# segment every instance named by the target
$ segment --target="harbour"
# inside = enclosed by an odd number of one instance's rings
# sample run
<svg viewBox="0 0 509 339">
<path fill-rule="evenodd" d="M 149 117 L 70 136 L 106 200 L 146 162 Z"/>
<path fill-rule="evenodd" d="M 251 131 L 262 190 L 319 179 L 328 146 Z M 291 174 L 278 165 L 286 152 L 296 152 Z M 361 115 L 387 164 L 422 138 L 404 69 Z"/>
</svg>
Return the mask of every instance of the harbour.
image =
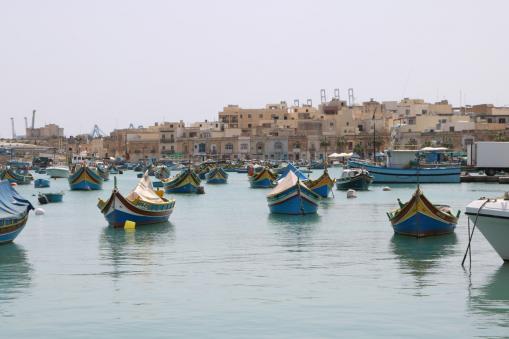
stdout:
<svg viewBox="0 0 509 339">
<path fill-rule="evenodd" d="M 142 335 L 136 323 L 146 321 L 152 323 L 152 331 L 163 337 L 168 327 L 176 337 L 219 335 L 228 327 L 228 336 L 242 336 L 247 328 L 256 336 L 284 334 L 291 337 L 333 336 L 339 331 L 353 336 L 372 331 L 389 335 L 398 327 L 391 319 L 398 316 L 399 322 L 414 323 L 401 332 L 407 336 L 443 336 L 442 328 L 454 324 L 458 336 L 504 336 L 509 300 L 503 286 L 509 274 L 506 267 L 481 234 L 475 234 L 473 245 L 473 267 L 470 274 L 459 265 L 468 241 L 466 216 L 460 216 L 456 231 L 450 235 L 418 239 L 395 235 L 385 213 L 396 206 L 397 198 L 408 199 L 416 188 L 411 184 L 393 184 L 390 191 L 384 191 L 382 185 L 372 184 L 368 191 L 358 191 L 357 199 L 347 199 L 344 191 L 334 190 L 334 197 L 320 200 L 318 214 L 290 216 L 270 214 L 265 200 L 266 190 L 251 188 L 246 173 L 229 173 L 227 185 L 205 184 L 206 194 L 165 195 L 178 199 L 169 223 L 140 226 L 131 231 L 111 228 L 96 207 L 98 198 L 107 199 L 114 185 L 114 180 L 105 181 L 101 191 L 70 191 L 67 179 L 52 179 L 51 189 L 65 191 L 65 203 L 44 205 L 45 215 L 31 215 L 26 228 L 13 244 L 0 246 L 0 313 L 6 336 L 22 333 L 24 337 L 35 337 L 41 327 L 51 327 L 48 333 L 57 337 L 79 337 L 96 326 L 126 338 Z M 436 202 L 449 202 L 453 210 L 463 210 L 469 202 L 484 195 L 502 196 L 504 187 L 497 184 L 463 183 L 459 184 L 421 184 L 427 197 Z M 119 190 L 128 193 L 140 180 L 132 170 L 116 176 Z M 37 207 L 33 187 L 22 185 L 15 188 Z M 341 168 L 329 168 L 330 177 L 340 178 Z M 318 178 L 324 170 L 312 170 L 311 178 Z M 31 317 L 31 323 L 22 322 L 21 315 Z M 48 311 L 54 315 L 51 320 L 44 316 Z M 440 318 L 435 317 L 437 309 L 441 309 Z M 432 321 L 436 326 L 424 326 Z M 96 337 L 108 337 L 104 332 Z M 208 329 L 201 326 L 206 320 Z"/>
</svg>

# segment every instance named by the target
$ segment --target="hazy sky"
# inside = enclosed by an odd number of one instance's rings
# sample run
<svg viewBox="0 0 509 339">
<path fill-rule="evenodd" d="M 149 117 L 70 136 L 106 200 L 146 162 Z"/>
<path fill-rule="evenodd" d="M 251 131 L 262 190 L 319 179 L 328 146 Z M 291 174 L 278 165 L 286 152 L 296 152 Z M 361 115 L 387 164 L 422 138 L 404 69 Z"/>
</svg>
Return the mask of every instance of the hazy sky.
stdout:
<svg viewBox="0 0 509 339">
<path fill-rule="evenodd" d="M 106 132 L 129 124 L 146 125 L 161 121 L 214 119 L 225 104 L 238 104 L 244 107 L 258 107 L 270 102 L 312 99 L 317 105 L 321 88 L 325 88 L 329 98 L 340 87 L 342 97 L 346 97 L 348 87 L 354 88 L 358 103 L 372 97 L 378 100 L 395 100 L 404 97 L 416 97 L 431 100 L 446 98 L 456 105 L 462 89 L 467 104 L 490 102 L 499 105 L 509 105 L 508 81 L 509 77 L 509 1 L 410 1 L 316 1 L 275 0 L 269 1 L 144 1 L 108 0 L 92 1 L 0 0 L 0 137 L 10 137 L 10 116 L 15 117 L 17 134 L 24 134 L 24 116 L 30 117 L 32 109 L 37 109 L 36 126 L 52 122 L 64 126 L 66 135 L 89 132 L 96 122 Z"/>
</svg>

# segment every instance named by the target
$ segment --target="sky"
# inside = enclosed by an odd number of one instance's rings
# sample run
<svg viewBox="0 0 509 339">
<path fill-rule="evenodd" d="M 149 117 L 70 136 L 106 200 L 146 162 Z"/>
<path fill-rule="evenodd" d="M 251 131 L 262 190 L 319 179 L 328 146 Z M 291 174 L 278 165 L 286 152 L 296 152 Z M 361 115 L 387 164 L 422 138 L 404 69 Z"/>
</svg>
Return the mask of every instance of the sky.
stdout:
<svg viewBox="0 0 509 339">
<path fill-rule="evenodd" d="M 115 128 L 126 128 L 130 123 L 147 126 L 157 121 L 185 121 L 214 120 L 225 105 L 236 104 L 248 108 L 262 107 L 274 102 L 312 99 L 315 106 L 320 100 L 320 89 L 325 89 L 329 100 L 335 87 L 340 89 L 341 97 L 347 99 L 347 89 L 353 87 L 357 103 L 367 100 L 399 100 L 405 97 L 420 98 L 430 101 L 447 99 L 455 106 L 462 100 L 465 104 L 491 103 L 501 106 L 509 105 L 509 44 L 506 36 L 509 31 L 509 1 L 387 0 L 326 1 L 322 0 L 195 1 L 63 0 L 0 0 L 0 137 L 11 137 L 10 117 L 14 117 L 17 135 L 24 135 L 24 116 L 31 118 L 32 109 L 37 109 L 36 128 L 51 122 L 64 127 L 66 136 L 91 132 L 95 123 L 107 133 Z"/>
</svg>

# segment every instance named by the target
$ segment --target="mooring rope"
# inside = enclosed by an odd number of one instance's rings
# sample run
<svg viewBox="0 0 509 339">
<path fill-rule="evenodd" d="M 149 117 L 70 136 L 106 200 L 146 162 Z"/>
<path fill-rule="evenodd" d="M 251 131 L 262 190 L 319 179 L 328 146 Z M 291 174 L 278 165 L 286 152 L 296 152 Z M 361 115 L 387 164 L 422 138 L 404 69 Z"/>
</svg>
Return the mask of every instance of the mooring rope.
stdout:
<svg viewBox="0 0 509 339">
<path fill-rule="evenodd" d="M 477 223 L 478 217 L 481 211 L 487 203 L 491 201 L 490 199 L 486 199 L 486 200 L 479 208 L 477 212 L 471 232 L 469 230 L 469 240 L 467 248 L 463 258 L 462 263 L 461 265 L 464 266 L 464 263 L 466 259 L 467 254 L 472 251 L 471 250 L 471 243 L 475 229 L 477 225 Z M 470 259 L 471 257 L 471 253 L 470 254 Z M 470 261 L 471 263 L 471 258 Z"/>
</svg>

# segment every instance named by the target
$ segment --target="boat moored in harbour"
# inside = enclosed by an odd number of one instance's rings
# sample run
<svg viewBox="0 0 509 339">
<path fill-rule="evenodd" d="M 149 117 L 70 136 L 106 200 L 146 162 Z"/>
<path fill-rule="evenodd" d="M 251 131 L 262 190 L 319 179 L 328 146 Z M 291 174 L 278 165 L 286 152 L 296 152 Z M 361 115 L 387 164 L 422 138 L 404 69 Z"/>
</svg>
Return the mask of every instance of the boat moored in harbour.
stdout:
<svg viewBox="0 0 509 339">
<path fill-rule="evenodd" d="M 262 166 L 250 166 L 248 170 L 248 176 L 251 188 L 270 188 L 276 186 L 276 174 L 271 171 L 268 167 Z"/>
<path fill-rule="evenodd" d="M 165 180 L 162 180 L 164 187 L 166 193 L 198 193 L 202 190 L 200 185 L 201 181 L 194 171 L 190 168 L 184 168 L 183 170 L 173 177 Z"/>
<path fill-rule="evenodd" d="M 369 186 L 372 182 L 373 178 L 368 171 L 362 168 L 353 168 L 351 169 L 344 169 L 340 178 L 336 180 L 336 186 L 338 190 L 347 190 L 351 189 L 358 190 L 368 190 Z"/>
<path fill-rule="evenodd" d="M 69 177 L 70 171 L 68 167 L 66 166 L 54 166 L 50 167 L 46 167 L 46 174 L 51 178 L 67 178 Z"/>
<path fill-rule="evenodd" d="M 314 192 L 323 198 L 327 198 L 330 194 L 334 185 L 334 179 L 332 179 L 328 173 L 327 167 L 325 168 L 323 174 L 318 178 L 314 180 L 307 180 L 303 183 Z"/>
<path fill-rule="evenodd" d="M 318 206 L 319 195 L 315 193 L 302 183 L 302 181 L 290 170 L 284 178 L 279 181 L 277 185 L 267 196 L 268 205 L 271 213 L 280 214 L 311 214 L 317 212 Z"/>
<path fill-rule="evenodd" d="M 89 167 L 85 164 L 75 165 L 71 175 L 68 178 L 69 184 L 71 190 L 102 190 L 103 178 L 93 169 Z"/>
<path fill-rule="evenodd" d="M 20 196 L 18 192 L 13 188 L 7 180 L 4 180 L 0 182 L 0 244 L 11 242 L 18 236 L 25 226 L 28 219 L 29 211 L 33 209 L 32 203 Z"/>
<path fill-rule="evenodd" d="M 208 184 L 226 184 L 227 182 L 228 174 L 220 167 L 212 167 L 206 176 L 206 180 Z"/>
<path fill-rule="evenodd" d="M 431 236 L 452 233 L 456 226 L 460 211 L 456 216 L 452 214 L 449 206 L 445 205 L 436 205 L 431 203 L 424 195 L 418 186 L 412 197 L 407 203 L 403 204 L 398 200 L 400 207 L 388 213 L 387 214 L 395 233 L 417 237 Z"/>
</svg>

